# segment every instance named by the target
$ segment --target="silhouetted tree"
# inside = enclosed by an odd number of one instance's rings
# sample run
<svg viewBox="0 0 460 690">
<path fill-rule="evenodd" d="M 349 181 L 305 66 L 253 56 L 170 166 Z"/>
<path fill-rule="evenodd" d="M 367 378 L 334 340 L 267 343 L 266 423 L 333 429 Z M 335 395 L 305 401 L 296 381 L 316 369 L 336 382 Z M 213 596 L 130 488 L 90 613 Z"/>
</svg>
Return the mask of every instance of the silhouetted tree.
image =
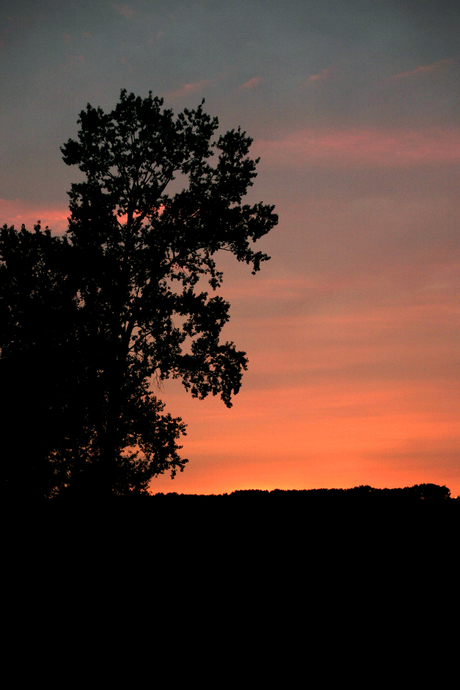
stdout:
<svg viewBox="0 0 460 690">
<path fill-rule="evenodd" d="M 61 148 L 66 165 L 77 165 L 87 179 L 71 186 L 69 227 L 65 238 L 57 238 L 36 226 L 34 234 L 4 226 L 0 240 L 0 294 L 6 326 L 0 339 L 2 369 L 5 380 L 25 362 L 34 370 L 46 363 L 34 385 L 46 388 L 49 399 L 39 403 L 41 457 L 48 468 L 45 493 L 80 484 L 100 492 L 120 494 L 145 490 L 151 478 L 160 473 L 182 471 L 187 460 L 180 458 L 178 440 L 186 430 L 182 420 L 163 413 L 164 406 L 151 389 L 151 379 L 179 378 L 195 398 L 219 394 L 227 407 L 239 389 L 248 358 L 230 342 L 220 342 L 221 331 L 228 319 L 229 304 L 219 295 L 210 297 L 200 280 L 206 280 L 213 291 L 220 287 L 223 278 L 213 259 L 220 249 L 230 252 L 257 272 L 268 256 L 251 247 L 278 222 L 271 205 L 241 203 L 256 174 L 256 162 L 248 156 L 251 139 L 238 128 L 215 139 L 218 121 L 203 112 L 203 103 L 195 110 L 185 110 L 175 119 L 171 110 L 162 110 L 163 100 L 152 96 L 142 99 L 123 90 L 116 108 L 110 114 L 89 105 L 80 114 L 78 140 L 70 140 Z M 29 261 L 25 277 L 21 254 Z M 24 418 L 20 426 L 26 430 L 31 420 Z M 9 382 L 10 397 L 15 383 Z"/>
<path fill-rule="evenodd" d="M 66 481 L 67 469 L 60 461 L 67 441 L 75 444 L 76 430 L 80 432 L 84 428 L 77 414 L 78 366 L 81 359 L 77 354 L 77 343 L 75 338 L 77 307 L 75 293 L 68 281 L 68 268 L 71 261 L 69 242 L 51 236 L 49 229 L 42 231 L 38 223 L 32 233 L 23 228 L 19 231 L 5 226 L 0 231 L 0 415 L 2 429 L 2 438 L 0 443 L 2 488 L 7 494 L 46 495 L 52 494 L 56 486 Z M 70 451 L 68 447 L 66 455 L 68 466 Z"/>
</svg>

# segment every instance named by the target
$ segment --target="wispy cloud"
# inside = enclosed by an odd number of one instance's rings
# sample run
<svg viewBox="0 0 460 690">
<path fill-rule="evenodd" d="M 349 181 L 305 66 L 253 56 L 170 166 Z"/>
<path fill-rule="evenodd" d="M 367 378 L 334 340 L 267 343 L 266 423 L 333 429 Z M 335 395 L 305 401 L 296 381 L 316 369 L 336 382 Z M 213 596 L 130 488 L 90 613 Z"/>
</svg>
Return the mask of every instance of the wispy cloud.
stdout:
<svg viewBox="0 0 460 690">
<path fill-rule="evenodd" d="M 261 77 L 257 76 L 246 82 L 247 83 L 242 84 L 240 88 L 244 90 L 251 90 L 256 89 L 259 85 L 261 81 Z"/>
<path fill-rule="evenodd" d="M 368 165 L 389 167 L 416 166 L 427 163 L 453 162 L 460 159 L 460 129 L 443 130 L 439 129 L 419 131 L 415 130 L 407 131 L 367 129 L 333 130 L 308 129 L 296 132 L 283 139 L 275 140 L 257 140 L 254 144 L 254 150 L 265 162 L 280 165 L 296 166 L 308 162 L 321 165 L 325 164 L 346 167 L 364 166 Z"/>
<path fill-rule="evenodd" d="M 130 19 L 134 16 L 135 12 L 133 8 L 130 5 L 126 4 L 114 4 L 114 8 L 117 12 L 125 17 L 125 18 Z"/>
<path fill-rule="evenodd" d="M 315 83 L 326 80 L 330 75 L 331 74 L 332 68 L 324 68 L 320 73 L 312 75 L 309 76 L 307 80 L 308 83 Z"/>
<path fill-rule="evenodd" d="M 447 58 L 428 65 L 421 65 L 412 70 L 400 72 L 390 77 L 390 81 L 396 81 L 408 79 L 415 77 L 426 76 L 443 71 L 446 71 L 452 67 L 458 60 L 458 58 Z"/>
<path fill-rule="evenodd" d="M 203 80 L 192 83 L 185 83 L 180 87 L 166 94 L 166 99 L 174 100 L 175 99 L 179 99 L 190 94 L 196 93 L 201 91 L 205 88 L 212 83 L 212 80 Z"/>
</svg>

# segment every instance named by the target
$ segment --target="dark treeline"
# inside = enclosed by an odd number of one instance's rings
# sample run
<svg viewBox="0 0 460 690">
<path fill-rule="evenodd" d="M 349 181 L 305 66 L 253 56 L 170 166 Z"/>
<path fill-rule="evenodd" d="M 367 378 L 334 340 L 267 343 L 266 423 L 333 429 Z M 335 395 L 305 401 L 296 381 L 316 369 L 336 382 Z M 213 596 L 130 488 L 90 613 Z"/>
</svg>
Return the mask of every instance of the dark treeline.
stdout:
<svg viewBox="0 0 460 690">
<path fill-rule="evenodd" d="M 56 516 L 63 515 L 90 523 L 101 516 L 145 525 L 161 523 L 180 526 L 180 530 L 187 531 L 195 519 L 206 525 L 207 532 L 216 524 L 241 525 L 261 520 L 267 523 L 288 524 L 295 529 L 302 529 L 305 521 L 333 525 L 340 531 L 342 521 L 358 519 L 364 527 L 367 519 L 391 521 L 402 517 L 416 521 L 437 517 L 458 523 L 460 519 L 460 497 L 452 497 L 449 488 L 429 483 L 400 488 L 374 488 L 368 485 L 345 489 L 276 490 L 238 490 L 228 494 L 181 494 L 177 492 L 146 494 L 132 494 L 108 497 L 68 494 L 49 499 L 15 501 L 10 505 L 15 513 Z"/>
<path fill-rule="evenodd" d="M 328 489 L 324 488 L 304 490 L 238 490 L 229 494 L 209 495 L 181 494 L 174 492 L 165 494 L 157 493 L 152 496 L 157 500 L 165 499 L 170 500 L 179 498 L 183 500 L 208 500 L 212 499 L 229 500 L 233 502 L 244 502 L 261 501 L 273 503 L 280 501 L 287 503 L 306 502 L 310 503 L 335 502 L 379 504 L 390 503 L 413 504 L 423 500 L 436 503 L 460 499 L 452 499 L 450 490 L 445 486 L 428 483 L 401 488 L 374 488 L 368 485 L 362 485 L 347 489 Z"/>
<path fill-rule="evenodd" d="M 455 564 L 460 530 L 460 499 L 451 497 L 448 487 L 422 483 L 416 486 L 392 489 L 376 489 L 366 485 L 345 489 L 287 490 L 248 490 L 219 495 L 166 493 L 129 495 L 94 500 L 71 496 L 3 504 L 3 543 L 9 566 L 15 574 L 22 562 L 41 564 L 48 573 L 52 567 L 64 578 L 80 572 L 83 582 L 95 568 L 142 568 L 151 577 L 160 578 L 167 592 L 171 583 L 179 581 L 181 588 L 195 568 L 216 581 L 231 570 L 238 582 L 252 571 L 271 578 L 285 578 L 288 571 L 297 577 L 311 576 L 328 578 L 343 577 L 344 572 L 362 570 L 370 579 L 385 572 L 390 579 L 399 577 L 402 567 L 415 568 L 417 578 L 428 569 L 449 574 Z"/>
<path fill-rule="evenodd" d="M 449 487 L 428 483 L 399 488 L 375 488 L 368 485 L 362 485 L 351 488 L 328 488 L 294 490 L 263 490 L 259 489 L 237 490 L 231 493 L 217 494 L 189 494 L 176 492 L 129 494 L 122 496 L 103 497 L 99 495 L 64 493 L 51 499 L 42 497 L 31 501 L 28 493 L 22 497 L 15 495 L 13 502 L 24 507 L 27 503 L 35 508 L 39 505 L 70 505 L 91 506 L 96 509 L 102 505 L 104 510 L 109 506 L 117 507 L 128 506 L 160 507 L 166 505 L 182 506 L 200 505 L 209 509 L 213 506 L 257 506 L 275 507 L 281 504 L 285 507 L 307 506 L 318 507 L 351 507 L 355 505 L 362 507 L 394 506 L 409 507 L 425 505 L 437 506 L 450 505 L 460 505 L 460 496 L 452 497 Z"/>
<path fill-rule="evenodd" d="M 242 524 L 246 519 L 262 519 L 270 523 L 289 524 L 292 529 L 301 529 L 307 524 L 323 525 L 328 524 L 338 532 L 350 521 L 360 522 L 359 531 L 366 530 L 366 520 L 374 520 L 387 526 L 400 520 L 417 524 L 440 521 L 447 524 L 449 530 L 460 527 L 460 497 L 452 498 L 449 488 L 429 483 L 400 488 L 374 488 L 368 485 L 345 489 L 275 490 L 239 490 L 228 494 L 210 495 L 179 494 L 174 492 L 163 494 L 159 493 L 148 497 L 139 497 L 138 506 L 144 505 L 147 515 L 151 507 L 155 511 L 186 516 L 194 514 L 209 519 L 215 518 Z"/>
<path fill-rule="evenodd" d="M 346 525 L 350 526 L 350 520 L 359 525 L 359 531 L 367 531 L 366 520 L 378 522 L 395 528 L 398 520 L 419 525 L 441 521 L 447 525 L 449 530 L 460 527 L 460 497 L 452 498 L 449 488 L 429 483 L 400 488 L 374 488 L 368 485 L 345 489 L 275 490 L 239 490 L 229 494 L 209 495 L 180 494 L 173 492 L 164 494 L 158 493 L 148 497 L 139 497 L 138 506 L 144 505 L 147 515 L 150 510 L 183 516 L 198 515 L 206 519 L 216 519 L 243 524 L 245 520 L 262 520 L 272 524 L 284 524 L 295 530 L 314 524 L 320 530 L 327 524 L 339 532 Z"/>
</svg>

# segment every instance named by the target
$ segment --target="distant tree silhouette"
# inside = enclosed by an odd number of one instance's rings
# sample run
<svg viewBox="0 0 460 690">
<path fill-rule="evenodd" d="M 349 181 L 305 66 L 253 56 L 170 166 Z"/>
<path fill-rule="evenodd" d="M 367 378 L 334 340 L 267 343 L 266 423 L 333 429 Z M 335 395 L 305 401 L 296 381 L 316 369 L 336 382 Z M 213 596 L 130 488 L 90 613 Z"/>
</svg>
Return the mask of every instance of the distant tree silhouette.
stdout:
<svg viewBox="0 0 460 690">
<path fill-rule="evenodd" d="M 420 500 L 437 501 L 444 501 L 451 498 L 449 487 L 436 485 L 431 483 L 413 485 L 412 487 L 406 489 L 413 497 Z"/>
<path fill-rule="evenodd" d="M 195 398 L 219 394 L 227 407 L 239 389 L 248 358 L 230 342 L 220 342 L 221 331 L 228 319 L 229 304 L 218 295 L 210 297 L 200 281 L 206 280 L 213 291 L 220 287 L 223 276 L 217 269 L 214 257 L 219 250 L 229 251 L 257 272 L 268 256 L 251 247 L 278 222 L 271 205 L 241 203 L 256 174 L 256 162 L 248 156 L 251 139 L 238 128 L 214 139 L 218 121 L 203 112 L 203 103 L 195 110 L 185 110 L 175 119 L 171 110 L 162 110 L 163 101 L 151 95 L 143 100 L 123 90 L 116 108 L 110 114 L 89 105 L 80 114 L 78 140 L 70 140 L 61 148 L 66 165 L 77 165 L 87 179 L 71 186 L 69 228 L 64 238 L 54 237 L 38 224 L 33 233 L 4 226 L 0 236 L 0 381 L 5 435 L 3 473 L 5 490 L 31 483 L 38 494 L 52 495 L 66 488 L 112 494 L 145 491 L 151 478 L 161 473 L 182 471 L 187 460 L 180 457 L 178 439 L 186 432 L 182 420 L 164 413 L 164 406 L 151 389 L 151 381 L 178 377 Z M 177 176 L 176 191 L 165 193 Z"/>
</svg>

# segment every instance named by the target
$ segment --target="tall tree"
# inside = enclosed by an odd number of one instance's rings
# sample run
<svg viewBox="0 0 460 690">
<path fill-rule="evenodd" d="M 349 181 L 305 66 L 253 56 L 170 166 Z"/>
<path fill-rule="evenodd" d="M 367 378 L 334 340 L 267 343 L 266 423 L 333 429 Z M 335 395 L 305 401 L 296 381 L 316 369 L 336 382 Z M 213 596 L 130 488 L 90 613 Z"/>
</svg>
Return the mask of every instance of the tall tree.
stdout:
<svg viewBox="0 0 460 690">
<path fill-rule="evenodd" d="M 180 458 L 178 440 L 186 430 L 182 420 L 163 413 L 164 406 L 151 389 L 152 379 L 179 378 L 195 398 L 219 394 L 226 405 L 231 407 L 231 397 L 238 392 L 247 362 L 246 353 L 237 350 L 233 342 L 221 342 L 221 330 L 229 318 L 229 304 L 218 294 L 211 296 L 202 288 L 205 280 L 213 292 L 221 286 L 223 275 L 216 268 L 215 256 L 221 249 L 230 252 L 257 272 L 268 256 L 253 249 L 253 243 L 270 231 L 278 221 L 272 205 L 241 203 L 256 174 L 257 161 L 248 156 L 251 140 L 238 128 L 216 138 L 218 120 L 203 112 L 203 102 L 196 110 L 185 110 L 176 117 L 151 92 L 145 100 L 123 91 L 116 107 L 110 114 L 89 105 L 80 113 L 78 139 L 69 141 L 61 148 L 66 165 L 77 165 L 86 179 L 71 186 L 69 226 L 66 237 L 58 242 L 63 263 L 58 266 L 68 297 L 61 310 L 72 315 L 73 339 L 69 360 L 76 366 L 63 377 L 73 381 L 61 407 L 70 410 L 81 421 L 78 435 L 72 428 L 54 456 L 66 467 L 66 483 L 92 485 L 96 490 L 117 493 L 145 490 L 151 478 L 165 471 L 182 471 L 187 460 Z M 68 344 L 72 339 L 60 332 Z"/>
</svg>

